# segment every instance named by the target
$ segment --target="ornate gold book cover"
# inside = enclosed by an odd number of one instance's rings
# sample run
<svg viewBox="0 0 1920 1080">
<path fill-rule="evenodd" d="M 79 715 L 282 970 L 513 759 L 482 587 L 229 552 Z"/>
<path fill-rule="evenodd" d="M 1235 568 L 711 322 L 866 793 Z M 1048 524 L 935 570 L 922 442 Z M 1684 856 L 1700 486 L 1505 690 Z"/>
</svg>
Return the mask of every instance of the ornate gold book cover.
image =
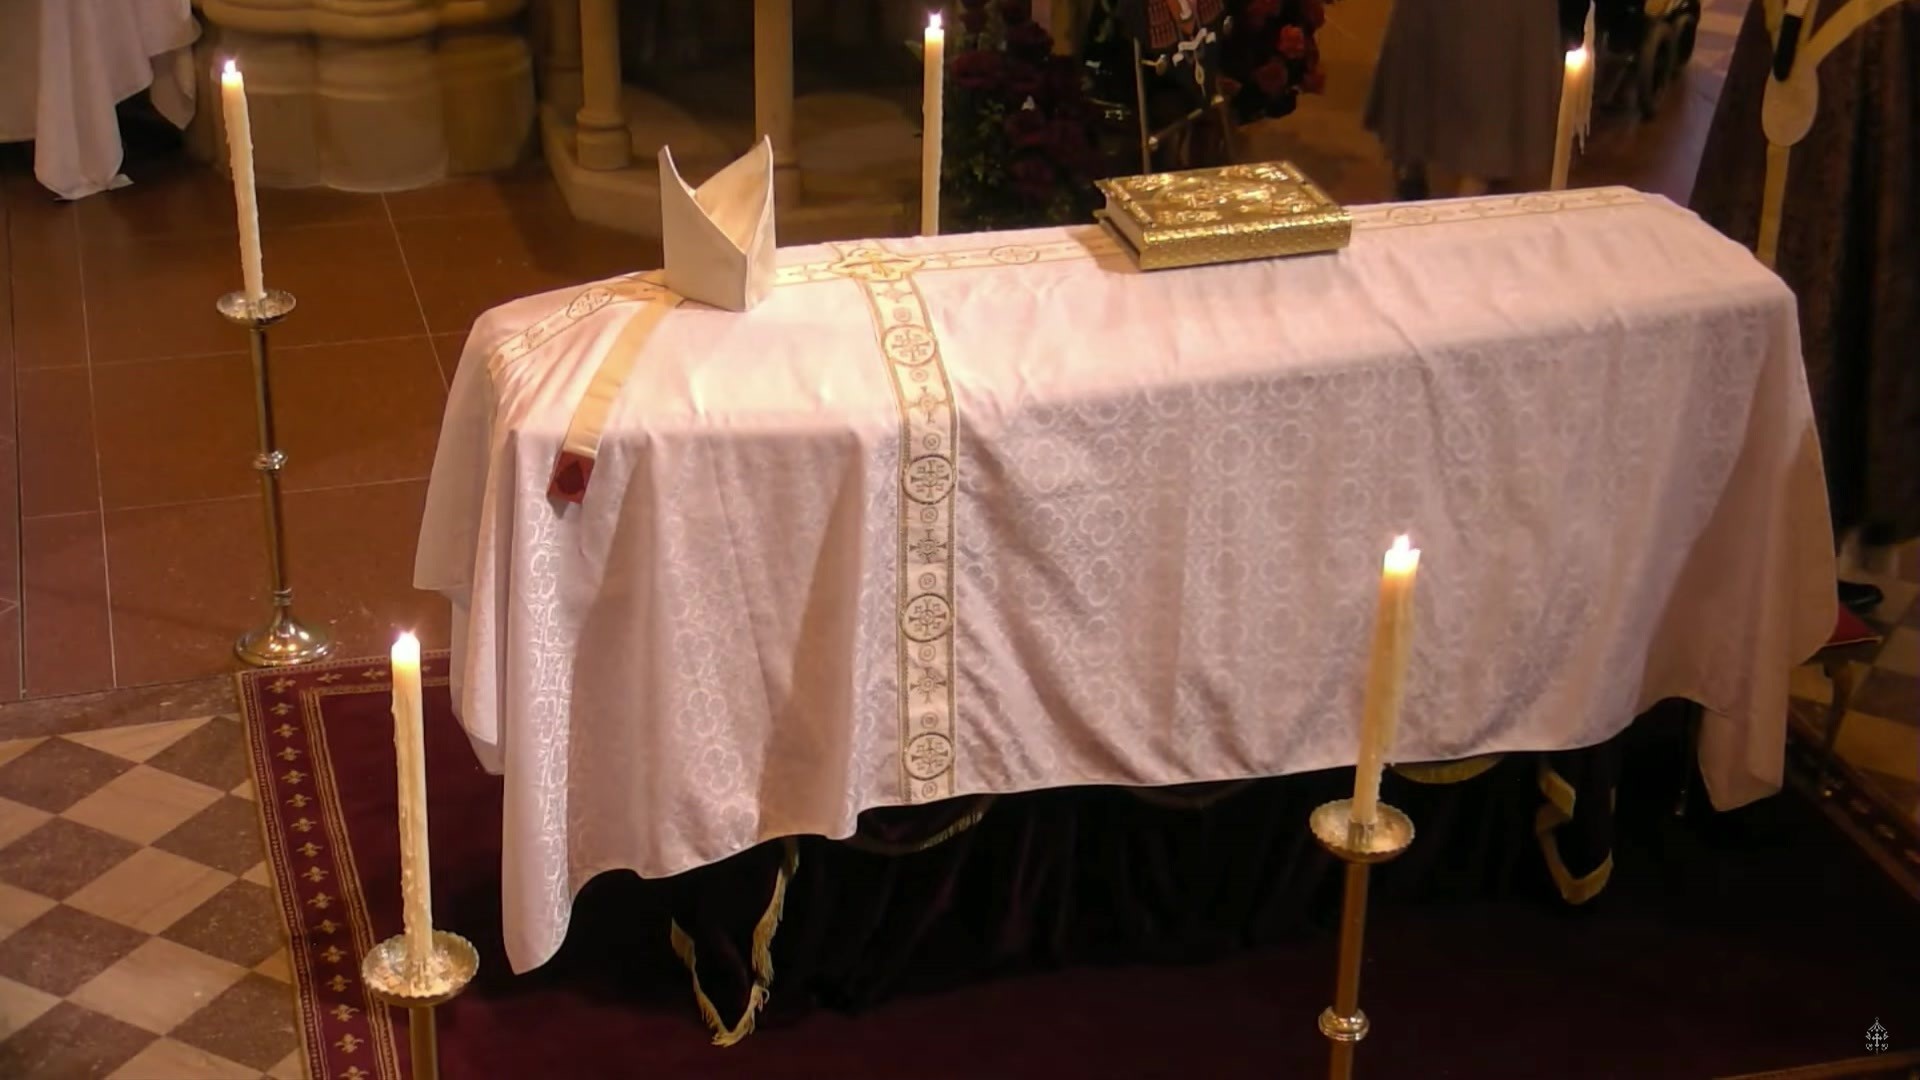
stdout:
<svg viewBox="0 0 1920 1080">
<path fill-rule="evenodd" d="M 1131 249 L 1139 266 L 1147 270 L 1182 267 L 1334 251 L 1348 245 L 1352 229 L 1351 216 L 1289 162 L 1274 162 L 1127 177 L 1098 182 L 1108 201 L 1102 218 Z"/>
</svg>

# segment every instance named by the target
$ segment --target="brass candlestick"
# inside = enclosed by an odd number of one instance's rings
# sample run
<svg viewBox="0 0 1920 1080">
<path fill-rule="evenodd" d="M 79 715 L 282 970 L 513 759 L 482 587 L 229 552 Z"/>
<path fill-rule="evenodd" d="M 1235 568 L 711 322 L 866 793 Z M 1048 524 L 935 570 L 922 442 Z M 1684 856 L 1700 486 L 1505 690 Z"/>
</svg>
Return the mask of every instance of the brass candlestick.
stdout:
<svg viewBox="0 0 1920 1080">
<path fill-rule="evenodd" d="M 375 999 L 388 1006 L 408 1009 L 412 1080 L 437 1080 L 439 1073 L 435 1008 L 457 997 L 477 974 L 478 952 L 468 940 L 449 931 L 433 930 L 432 955 L 425 974 L 413 972 L 407 964 L 405 935 L 397 935 L 382 942 L 366 955 L 362 963 L 362 980 Z"/>
<path fill-rule="evenodd" d="M 1310 828 L 1319 844 L 1345 862 L 1345 880 L 1334 1004 L 1319 1015 L 1319 1029 L 1332 1045 L 1329 1075 L 1334 1080 L 1347 1080 L 1352 1076 L 1356 1044 L 1367 1035 L 1371 1024 L 1358 1005 L 1360 964 L 1365 925 L 1370 865 L 1389 860 L 1404 852 L 1414 837 L 1413 823 L 1401 810 L 1379 802 L 1376 824 L 1367 827 L 1351 821 L 1352 800 L 1344 799 L 1322 804 L 1310 815 Z"/>
<path fill-rule="evenodd" d="M 293 295 L 278 289 L 268 291 L 259 301 L 250 301 L 240 291 L 224 295 L 216 304 L 221 315 L 249 332 L 259 444 L 253 465 L 260 475 L 268 552 L 272 609 L 268 623 L 238 638 L 234 653 L 246 664 L 259 667 L 285 667 L 322 659 L 332 650 L 327 632 L 302 625 L 292 614 L 292 590 L 287 580 L 279 475 L 287 457 L 277 447 L 269 370 L 268 328 L 286 317 L 296 307 Z"/>
</svg>

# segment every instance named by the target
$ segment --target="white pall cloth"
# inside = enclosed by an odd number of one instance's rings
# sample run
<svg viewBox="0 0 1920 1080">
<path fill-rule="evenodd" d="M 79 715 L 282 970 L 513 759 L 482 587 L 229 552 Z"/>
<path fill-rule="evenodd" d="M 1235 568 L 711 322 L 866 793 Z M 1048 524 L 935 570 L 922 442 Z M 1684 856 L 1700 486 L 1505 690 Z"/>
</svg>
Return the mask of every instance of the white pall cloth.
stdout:
<svg viewBox="0 0 1920 1080">
<path fill-rule="evenodd" d="M 189 0 L 0 0 L 0 142 L 35 141 L 35 177 L 61 198 L 76 199 L 126 183 L 119 174 L 123 152 L 115 110 L 117 103 L 151 86 L 156 110 L 183 129 L 194 114 L 195 88 L 190 47 L 199 35 Z"/>
<path fill-rule="evenodd" d="M 1287 774 L 1351 764 L 1382 552 L 1403 531 L 1422 549 L 1408 693 L 1393 761 L 1588 747 L 1618 733 L 1651 702 L 1682 695 L 1709 707 L 1700 745 L 1708 792 L 1721 807 L 1756 799 L 1781 783 L 1789 668 L 1822 645 L 1834 622 L 1832 542 L 1791 294 L 1747 253 L 1666 200 L 1611 190 L 1360 209 L 1352 246 L 1336 255 L 1139 274 L 1097 227 L 784 250 L 780 283 L 749 315 L 683 305 L 658 328 L 612 407 L 584 503 L 551 501 L 548 480 L 577 401 L 636 306 L 631 279 L 532 297 L 492 310 L 474 328 L 452 390 L 423 526 L 415 578 L 455 602 L 455 701 L 481 762 L 506 776 L 502 879 L 506 941 L 516 970 L 544 963 L 564 939 L 574 890 L 609 868 L 670 876 L 788 834 L 850 835 L 861 810 L 934 798 L 1090 784 L 1156 785 Z"/>
</svg>

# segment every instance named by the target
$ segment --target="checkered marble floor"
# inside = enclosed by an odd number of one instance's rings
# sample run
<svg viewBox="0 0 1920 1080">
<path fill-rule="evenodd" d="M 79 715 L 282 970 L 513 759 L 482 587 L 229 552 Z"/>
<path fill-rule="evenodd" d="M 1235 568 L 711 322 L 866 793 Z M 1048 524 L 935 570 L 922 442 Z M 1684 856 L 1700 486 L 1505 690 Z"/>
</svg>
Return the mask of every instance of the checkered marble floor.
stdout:
<svg viewBox="0 0 1920 1080">
<path fill-rule="evenodd" d="M 1848 579 L 1879 584 L 1887 599 L 1865 619 L 1884 639 L 1867 662 L 1854 663 L 1855 690 L 1835 748 L 1840 757 L 1853 766 L 1910 822 L 1920 828 L 1920 544 L 1907 544 L 1890 567 L 1880 572 L 1846 571 Z M 1824 728 L 1826 707 L 1831 700 L 1831 686 L 1817 666 L 1795 669 L 1792 690 L 1795 712 L 1818 729 Z"/>
<path fill-rule="evenodd" d="M 0 740 L 0 1077 L 190 1080 L 302 1076 L 285 944 L 266 874 L 260 828 L 229 688 L 227 708 L 208 714 L 97 728 L 98 713 L 24 724 L 70 730 Z M 0 719 L 0 735 L 14 735 L 22 725 L 12 714 Z"/>
</svg>

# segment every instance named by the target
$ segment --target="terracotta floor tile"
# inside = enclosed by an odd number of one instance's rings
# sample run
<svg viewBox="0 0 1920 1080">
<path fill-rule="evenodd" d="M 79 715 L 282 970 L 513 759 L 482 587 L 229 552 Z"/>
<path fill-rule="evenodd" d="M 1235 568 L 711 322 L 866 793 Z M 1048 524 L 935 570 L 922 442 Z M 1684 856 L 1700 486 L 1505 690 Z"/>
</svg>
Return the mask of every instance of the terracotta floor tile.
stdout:
<svg viewBox="0 0 1920 1080">
<path fill-rule="evenodd" d="M 68 906 L 150 934 L 159 934 L 196 911 L 235 880 L 231 874 L 184 857 L 149 847 L 138 851 L 65 899 Z"/>
<path fill-rule="evenodd" d="M 484 310 L 517 297 L 662 265 L 658 242 L 578 223 L 564 216 L 534 217 L 490 215 L 400 221 L 398 227 L 410 270 L 432 333 L 464 333 Z"/>
<path fill-rule="evenodd" d="M 88 1079 L 107 1076 L 151 1042 L 154 1036 L 136 1027 L 64 1001 L 0 1044 L 0 1076 Z"/>
<path fill-rule="evenodd" d="M 1852 710 L 1897 721 L 1909 725 L 1920 725 L 1920 678 L 1882 666 L 1874 669 L 1855 693 L 1851 703 Z"/>
<path fill-rule="evenodd" d="M 19 490 L 18 451 L 10 419 L 14 413 L 9 399 L 6 410 L 0 412 L 0 611 L 9 601 L 17 603 L 19 596 L 19 502 L 16 496 Z M 10 372 L 0 371 L 0 383 L 7 387 L 6 396 L 10 399 L 13 382 Z M 5 693 L 5 679 L 0 677 L 0 695 Z"/>
<path fill-rule="evenodd" d="M 10 301 L 13 323 L 12 354 L 19 369 L 86 365 L 87 355 L 80 250 L 71 205 L 42 214 L 10 214 L 8 221 L 8 257 L 11 261 Z"/>
<path fill-rule="evenodd" d="M 165 930 L 163 936 L 170 940 L 244 967 L 250 968 L 263 962 L 286 945 L 280 911 L 269 888 L 246 881 L 235 881 Z"/>
<path fill-rule="evenodd" d="M 87 244 L 190 233 L 237 237 L 237 218 L 232 182 L 223 170 L 183 157 L 148 160 L 129 170 L 133 185 L 83 200 L 78 204 L 80 235 Z M 386 221 L 386 208 L 380 196 L 321 189 L 261 189 L 258 193 L 259 221 L 264 232 L 304 226 Z"/>
<path fill-rule="evenodd" d="M 192 717 L 183 719 L 112 727 L 94 731 L 68 733 L 62 737 L 68 740 L 132 762 L 144 762 L 209 722 L 211 717 Z"/>
<path fill-rule="evenodd" d="M 155 841 L 152 847 L 219 869 L 236 876 L 248 870 L 263 857 L 258 808 L 246 800 L 224 795 L 220 799 Z"/>
<path fill-rule="evenodd" d="M 151 1044 L 109 1076 L 107 1080 L 258 1080 L 260 1071 L 167 1038 L 162 1038 Z"/>
<path fill-rule="evenodd" d="M 140 844 L 148 844 L 221 798 L 222 791 L 168 772 L 138 764 L 63 812 L 63 817 Z"/>
<path fill-rule="evenodd" d="M 510 171 L 489 176 L 456 178 L 429 187 L 412 191 L 388 193 L 384 198 L 395 222 L 428 218 L 498 214 L 544 217 L 568 215 L 565 200 L 544 162 L 532 161 Z"/>
<path fill-rule="evenodd" d="M 198 721 L 215 714 L 233 714 L 238 707 L 232 678 L 221 676 L 185 682 L 77 694 L 26 701 L 0 711 L 0 737 L 9 740 L 50 735 L 93 732 L 135 724 L 159 724 L 189 718 Z M 123 757 L 130 756 L 115 747 L 103 745 L 94 748 Z"/>
<path fill-rule="evenodd" d="M 52 907 L 57 902 L 11 885 L 0 884 L 0 939 L 7 937 L 33 921 Z"/>
<path fill-rule="evenodd" d="M 90 376 L 85 368 L 30 369 L 17 372 L 20 513 L 25 517 L 94 511 L 99 510 Z"/>
<path fill-rule="evenodd" d="M 0 975 L 49 993 L 65 996 L 112 965 L 148 938 L 145 934 L 64 906 L 56 906 L 0 944 Z M 27 1075 L 10 1073 L 0 1067 L 0 1076 Z"/>
<path fill-rule="evenodd" d="M 19 606 L 15 604 L 0 614 L 0 704 L 14 702 L 20 698 L 22 690 L 21 643 L 21 614 Z"/>
<path fill-rule="evenodd" d="M 156 769 L 189 779 L 218 791 L 226 791 L 247 777 L 243 731 L 238 720 L 225 716 L 212 718 L 191 733 L 148 760 L 147 764 Z"/>
<path fill-rule="evenodd" d="M 0 796 L 51 813 L 62 813 L 132 768 L 132 763 L 106 753 L 59 738 L 49 738 L 0 767 Z"/>
<path fill-rule="evenodd" d="M 172 1033 L 172 1038 L 259 1070 L 270 1069 L 299 1044 L 291 1010 L 287 1006 L 288 988 L 263 975 L 249 974 Z"/>
<path fill-rule="evenodd" d="M 110 513 L 109 540 L 114 560 L 114 630 L 123 683 L 130 684 L 194 677 L 231 669 L 233 637 L 263 620 L 267 610 L 259 508 L 252 498 Z M 413 553 L 424 504 L 424 480 L 288 494 L 285 501 L 290 571 L 298 617 L 332 630 L 338 655 L 382 655 L 399 629 L 414 628 L 430 649 L 446 643 L 448 613 L 444 601 L 411 588 Z"/>
<path fill-rule="evenodd" d="M 444 387 L 430 341 L 420 337 L 275 350 L 271 363 L 278 439 L 289 460 L 281 479 L 287 491 L 425 477 L 430 470 L 444 399 Z M 248 495 L 258 491 L 258 476 L 251 463 L 257 448 L 251 366 L 245 354 L 106 365 L 94 370 L 102 477 L 108 509 Z"/>
<path fill-rule="evenodd" d="M 52 899 L 65 899 L 140 850 L 136 844 L 57 816 L 0 851 L 0 881 Z"/>
<path fill-rule="evenodd" d="M 157 1034 L 165 1034 L 247 974 L 243 968 L 159 938 L 149 940 L 75 991 L 69 998 L 74 1003 Z"/>
<path fill-rule="evenodd" d="M 22 522 L 22 617 L 24 684 L 27 695 L 45 695 L 103 689 L 114 685 L 105 565 L 98 513 L 27 519 Z"/>
<path fill-rule="evenodd" d="M 49 812 L 0 796 L 0 850 L 47 822 L 51 816 Z"/>
<path fill-rule="evenodd" d="M 0 1037 L 8 1036 L 19 1031 L 59 1003 L 59 998 L 0 976 Z"/>
<path fill-rule="evenodd" d="M 245 347 L 245 334 L 219 317 L 213 307 L 221 295 L 238 287 L 240 273 L 236 245 L 226 236 L 184 235 L 99 243 L 86 249 L 86 279 L 93 360 L 102 363 L 236 351 Z M 383 221 L 289 229 L 264 234 L 263 242 L 267 284 L 293 292 L 299 307 L 272 331 L 272 341 L 283 346 L 413 335 L 424 330 L 391 227 Z"/>
</svg>

